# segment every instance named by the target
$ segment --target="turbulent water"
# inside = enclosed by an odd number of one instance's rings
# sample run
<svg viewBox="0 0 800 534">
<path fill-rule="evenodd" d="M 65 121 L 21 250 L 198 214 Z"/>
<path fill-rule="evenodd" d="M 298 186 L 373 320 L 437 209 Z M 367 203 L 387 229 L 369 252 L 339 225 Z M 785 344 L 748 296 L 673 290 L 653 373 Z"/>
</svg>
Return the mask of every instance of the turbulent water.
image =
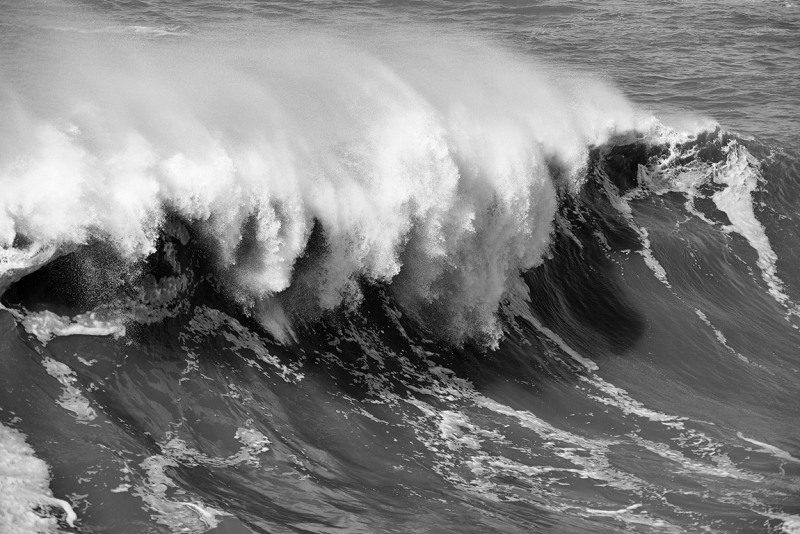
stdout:
<svg viewBox="0 0 800 534">
<path fill-rule="evenodd" d="M 393 532 L 402 533 L 629 532 L 800 533 L 800 180 L 800 8 L 792 2 L 447 2 L 99 1 L 2 1 L 0 17 L 0 532 L 172 533 Z"/>
</svg>

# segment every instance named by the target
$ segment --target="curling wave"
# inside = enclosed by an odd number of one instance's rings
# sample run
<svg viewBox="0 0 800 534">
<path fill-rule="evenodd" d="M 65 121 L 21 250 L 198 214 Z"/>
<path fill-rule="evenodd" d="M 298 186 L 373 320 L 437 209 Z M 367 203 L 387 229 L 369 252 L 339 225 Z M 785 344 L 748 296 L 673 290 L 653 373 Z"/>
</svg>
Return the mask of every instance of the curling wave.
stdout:
<svg viewBox="0 0 800 534">
<path fill-rule="evenodd" d="M 621 133 L 637 130 L 656 135 L 660 125 L 603 82 L 564 75 L 474 38 L 431 34 L 333 37 L 322 30 L 271 30 L 246 35 L 247 46 L 215 36 L 133 41 L 124 46 L 99 34 L 82 35 L 80 52 L 65 57 L 40 57 L 36 77 L 8 83 L 0 98 L 0 108 L 9 119 L 0 126 L 0 248 L 0 283 L 5 286 L 60 254 L 97 240 L 109 243 L 131 265 L 152 253 L 168 216 L 176 216 L 193 228 L 213 255 L 215 268 L 227 291 L 282 338 L 291 334 L 291 320 L 317 317 L 340 306 L 355 306 L 362 297 L 359 280 L 390 285 L 405 309 L 452 341 L 474 340 L 495 345 L 501 334 L 496 312 L 510 278 L 539 264 L 550 242 L 559 190 L 579 191 L 590 149 Z M 36 94 L 29 85 L 48 88 Z"/>
</svg>

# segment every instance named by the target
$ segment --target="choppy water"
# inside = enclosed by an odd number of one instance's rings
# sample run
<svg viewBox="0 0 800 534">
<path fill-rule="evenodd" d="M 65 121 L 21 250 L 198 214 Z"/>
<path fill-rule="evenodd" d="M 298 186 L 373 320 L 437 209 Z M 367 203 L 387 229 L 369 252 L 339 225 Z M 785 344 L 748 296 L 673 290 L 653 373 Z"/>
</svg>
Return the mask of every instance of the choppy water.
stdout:
<svg viewBox="0 0 800 534">
<path fill-rule="evenodd" d="M 0 530 L 6 532 L 458 532 L 800 532 L 800 287 L 798 189 L 800 10 L 793 2 L 537 2 L 270 3 L 264 2 L 3 2 L 0 12 Z"/>
</svg>

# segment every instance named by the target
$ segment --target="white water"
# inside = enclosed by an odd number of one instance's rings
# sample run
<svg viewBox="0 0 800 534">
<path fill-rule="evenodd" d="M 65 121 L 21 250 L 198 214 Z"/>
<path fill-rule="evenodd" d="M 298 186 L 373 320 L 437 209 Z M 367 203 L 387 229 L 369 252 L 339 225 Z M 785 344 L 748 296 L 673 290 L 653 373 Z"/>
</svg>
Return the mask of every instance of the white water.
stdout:
<svg viewBox="0 0 800 534">
<path fill-rule="evenodd" d="M 305 315 L 359 302 L 358 277 L 392 284 L 407 309 L 430 321 L 439 316 L 439 330 L 452 339 L 474 336 L 496 341 L 501 334 L 495 314 L 509 277 L 538 263 L 549 242 L 557 195 L 550 168 L 558 168 L 565 186 L 577 189 L 589 146 L 606 141 L 612 134 L 648 124 L 618 92 L 601 81 L 559 73 L 471 36 L 433 35 L 429 28 L 382 29 L 380 37 L 361 30 L 333 38 L 325 30 L 259 26 L 216 29 L 208 26 L 189 36 L 133 36 L 122 41 L 116 34 L 52 31 L 47 52 L 21 59 L 2 57 L 0 69 L 23 73 L 8 80 L 0 93 L 0 109 L 9 120 L 0 125 L 0 256 L 19 258 L 27 251 L 108 240 L 131 262 L 152 252 L 166 212 L 171 210 L 192 223 L 211 246 L 231 293 L 262 310 L 265 324 L 286 325 L 285 313 Z M 315 220 L 321 223 L 326 247 L 298 273 L 295 262 L 304 255 Z M 267 300 L 293 286 L 302 288 L 287 311 Z"/>
<path fill-rule="evenodd" d="M 726 155 L 725 162 L 712 164 L 693 160 L 687 165 L 675 164 L 679 157 L 695 156 L 693 152 L 683 154 L 674 147 L 668 156 L 651 170 L 640 166 L 638 180 L 658 195 L 668 192 L 680 192 L 687 197 L 686 208 L 688 212 L 709 224 L 717 224 L 694 208 L 695 199 L 705 197 L 699 188 L 710 182 L 726 186 L 710 195 L 717 208 L 726 214 L 731 224 L 722 226 L 722 232 L 736 233 L 744 238 L 757 254 L 757 265 L 761 272 L 761 278 L 767 285 L 769 295 L 788 310 L 790 314 L 800 314 L 797 307 L 786 293 L 783 280 L 779 277 L 777 264 L 778 258 L 771 245 L 764 226 L 756 217 L 753 195 L 762 179 L 760 172 L 760 162 L 748 152 L 747 148 L 732 140 L 721 149 Z M 700 315 L 701 320 L 706 321 L 704 316 Z"/>
<path fill-rule="evenodd" d="M 64 509 L 66 522 L 72 527 L 77 517 L 70 504 L 62 500 L 54 498 L 49 487 L 50 477 L 46 463 L 33 455 L 34 451 L 26 442 L 24 435 L 16 430 L 0 424 L 0 497 L 0 523 L 3 532 L 12 532 L 16 534 L 30 534 L 56 531 L 57 521 L 47 510 L 48 506 Z"/>
</svg>

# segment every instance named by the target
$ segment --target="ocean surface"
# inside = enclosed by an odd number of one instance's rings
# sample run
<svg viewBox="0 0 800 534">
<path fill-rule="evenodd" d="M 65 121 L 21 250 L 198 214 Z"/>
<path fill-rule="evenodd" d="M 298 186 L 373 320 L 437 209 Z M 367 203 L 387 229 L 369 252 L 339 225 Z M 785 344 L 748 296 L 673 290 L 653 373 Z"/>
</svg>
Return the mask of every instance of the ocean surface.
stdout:
<svg viewBox="0 0 800 534">
<path fill-rule="evenodd" d="M 800 533 L 800 8 L 794 1 L 350 1 L 0 0 L 0 533 L 648 533 Z"/>
</svg>

